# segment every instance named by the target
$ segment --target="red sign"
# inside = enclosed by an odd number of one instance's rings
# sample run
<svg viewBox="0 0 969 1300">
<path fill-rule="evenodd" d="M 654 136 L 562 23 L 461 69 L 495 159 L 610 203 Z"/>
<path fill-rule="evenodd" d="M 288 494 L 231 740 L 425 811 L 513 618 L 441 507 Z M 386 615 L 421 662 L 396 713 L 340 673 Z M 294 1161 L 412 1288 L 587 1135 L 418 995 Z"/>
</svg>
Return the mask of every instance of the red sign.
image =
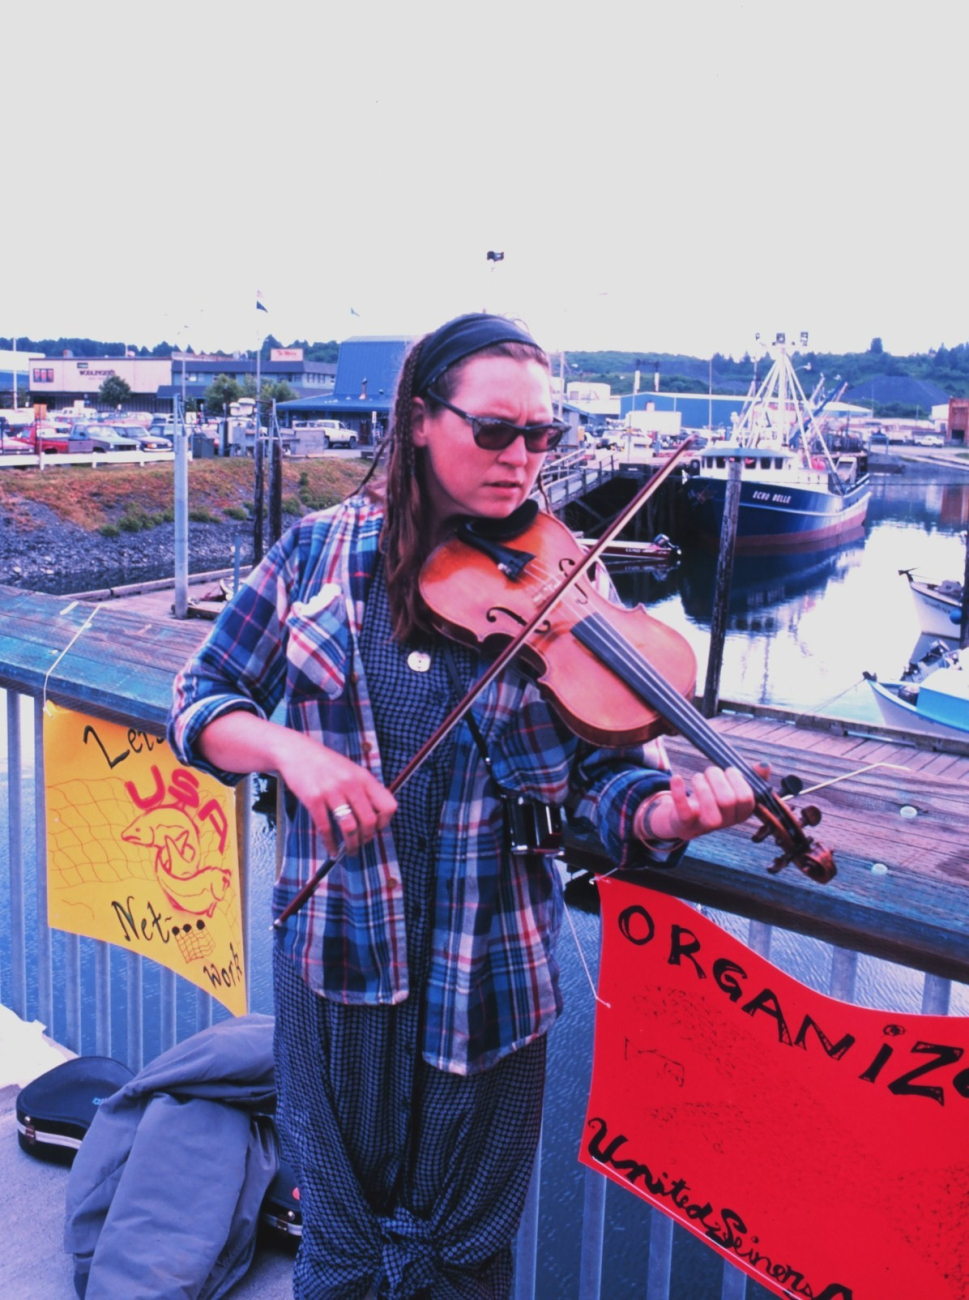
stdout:
<svg viewBox="0 0 969 1300">
<path fill-rule="evenodd" d="M 270 351 L 270 360 L 274 362 L 283 362 L 290 361 L 299 362 L 303 361 L 304 353 L 304 349 L 300 348 L 272 348 Z"/>
<path fill-rule="evenodd" d="M 969 1285 L 969 1019 L 866 1010 L 819 994 L 785 974 L 681 901 L 617 880 L 602 879 L 601 888 L 603 939 L 592 1086 L 579 1159 L 658 1207 L 778 1295 L 809 1300 L 881 1300 L 910 1296 L 925 1300 L 967 1300 Z"/>
</svg>

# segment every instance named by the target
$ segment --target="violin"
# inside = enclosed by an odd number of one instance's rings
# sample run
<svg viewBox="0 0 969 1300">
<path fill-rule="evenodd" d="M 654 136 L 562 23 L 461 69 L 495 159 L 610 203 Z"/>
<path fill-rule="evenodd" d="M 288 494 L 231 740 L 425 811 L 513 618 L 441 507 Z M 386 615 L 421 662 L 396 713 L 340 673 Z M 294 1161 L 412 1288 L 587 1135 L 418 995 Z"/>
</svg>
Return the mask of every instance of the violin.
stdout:
<svg viewBox="0 0 969 1300">
<path fill-rule="evenodd" d="M 697 663 L 689 642 L 640 606 L 626 609 L 604 597 L 586 575 L 599 550 L 586 555 L 565 526 L 530 503 L 509 520 L 466 519 L 428 558 L 420 574 L 420 591 L 440 633 L 506 661 L 502 648 L 521 637 L 516 658 L 531 671 L 542 694 L 574 733 L 593 744 L 619 747 L 646 741 L 664 732 L 679 732 L 718 767 L 737 766 L 755 793 L 754 815 L 762 822 L 752 839 L 757 843 L 771 836 L 781 851 L 769 870 L 776 873 L 791 862 L 817 883 L 828 883 L 837 872 L 832 853 L 805 833 L 822 817 L 817 807 L 805 807 L 799 816 L 692 705 Z"/>
<path fill-rule="evenodd" d="M 465 520 L 427 559 L 419 577 L 420 592 L 442 634 L 495 653 L 489 666 L 387 788 L 396 794 L 470 709 L 477 698 L 517 655 L 539 675 L 539 687 L 576 734 L 601 745 L 639 743 L 664 731 L 679 731 L 718 766 L 737 766 L 755 794 L 755 814 L 762 824 L 752 838 L 759 843 L 770 835 L 782 851 L 768 870 L 776 873 L 791 861 L 816 883 L 828 883 L 837 872 L 832 854 L 804 831 L 821 820 L 818 808 L 804 807 L 800 818 L 687 701 L 695 689 L 696 665 L 692 649 L 682 637 L 641 609 L 628 610 L 605 599 L 584 578 L 605 548 L 680 463 L 692 444 L 688 438 L 652 476 L 585 555 L 568 529 L 529 501 L 505 521 Z M 320 865 L 272 924 L 278 928 L 300 910 L 346 853 L 344 847 Z M 559 605 L 570 612 L 561 617 L 555 613 Z"/>
</svg>

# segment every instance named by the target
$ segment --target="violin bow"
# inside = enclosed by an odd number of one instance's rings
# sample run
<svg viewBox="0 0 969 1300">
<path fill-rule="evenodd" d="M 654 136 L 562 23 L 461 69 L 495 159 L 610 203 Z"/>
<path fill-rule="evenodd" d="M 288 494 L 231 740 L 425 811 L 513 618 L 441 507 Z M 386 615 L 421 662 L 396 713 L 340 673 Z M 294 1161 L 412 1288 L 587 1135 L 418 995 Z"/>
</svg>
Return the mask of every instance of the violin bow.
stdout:
<svg viewBox="0 0 969 1300">
<path fill-rule="evenodd" d="M 511 639 L 423 745 L 388 786 L 390 794 L 396 794 L 464 717 L 481 694 L 511 661 L 534 631 L 571 588 L 591 567 L 607 547 L 669 476 L 693 445 L 693 437 L 689 436 L 671 455 L 634 496 L 628 505 L 619 513 L 585 556 L 565 577 L 547 598 L 530 621 Z M 303 907 L 325 877 L 346 855 L 345 845 L 336 854 L 324 862 L 275 919 L 273 925 L 278 928 Z"/>
</svg>

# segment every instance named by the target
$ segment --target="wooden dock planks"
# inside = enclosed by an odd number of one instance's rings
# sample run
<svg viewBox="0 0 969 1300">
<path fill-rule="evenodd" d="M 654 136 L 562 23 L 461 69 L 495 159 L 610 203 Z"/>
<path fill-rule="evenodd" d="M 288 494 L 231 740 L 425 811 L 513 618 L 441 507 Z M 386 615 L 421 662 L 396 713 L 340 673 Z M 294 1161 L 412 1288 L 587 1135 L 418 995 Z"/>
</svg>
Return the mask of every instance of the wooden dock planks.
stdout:
<svg viewBox="0 0 969 1300">
<path fill-rule="evenodd" d="M 823 820 L 815 835 L 836 852 L 954 883 L 969 885 L 969 758 L 950 754 L 929 756 L 909 745 L 824 734 L 824 744 L 807 747 L 801 742 L 812 734 L 779 721 L 750 728 L 729 724 L 722 729 L 719 717 L 713 724 L 748 762 L 768 761 L 776 785 L 788 772 L 801 778 L 807 793 L 816 785 L 825 786 L 814 794 L 805 793 L 791 801 L 796 808 L 809 802 L 821 808 Z M 675 768 L 690 773 L 706 765 L 705 758 L 679 737 L 666 739 Z M 749 832 L 737 827 L 725 834 L 749 837 Z M 915 808 L 916 816 L 902 816 L 901 808 Z"/>
</svg>

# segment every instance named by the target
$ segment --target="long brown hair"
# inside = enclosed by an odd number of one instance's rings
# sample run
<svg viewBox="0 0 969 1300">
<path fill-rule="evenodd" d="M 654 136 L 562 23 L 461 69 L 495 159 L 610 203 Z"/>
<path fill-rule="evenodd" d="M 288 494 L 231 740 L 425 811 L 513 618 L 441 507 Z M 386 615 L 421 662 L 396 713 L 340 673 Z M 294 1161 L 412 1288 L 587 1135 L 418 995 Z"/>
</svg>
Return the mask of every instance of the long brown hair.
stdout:
<svg viewBox="0 0 969 1300">
<path fill-rule="evenodd" d="M 381 539 L 385 575 L 395 636 L 401 641 L 432 631 L 428 613 L 419 592 L 418 576 L 431 547 L 427 523 L 429 502 L 424 481 L 423 450 L 414 445 L 412 424 L 413 398 L 421 395 L 431 416 L 442 408 L 431 395 L 414 393 L 414 376 L 420 357 L 420 349 L 430 334 L 413 345 L 406 356 L 397 384 L 389 435 L 389 459 L 383 476 L 367 488 L 373 497 L 384 500 L 387 512 Z M 469 362 L 484 356 L 506 357 L 521 362 L 538 361 L 547 371 L 550 367 L 546 354 L 536 345 L 514 342 L 499 342 L 473 353 L 444 371 L 435 382 L 435 391 L 447 401 L 457 390 L 461 372 Z"/>
</svg>

